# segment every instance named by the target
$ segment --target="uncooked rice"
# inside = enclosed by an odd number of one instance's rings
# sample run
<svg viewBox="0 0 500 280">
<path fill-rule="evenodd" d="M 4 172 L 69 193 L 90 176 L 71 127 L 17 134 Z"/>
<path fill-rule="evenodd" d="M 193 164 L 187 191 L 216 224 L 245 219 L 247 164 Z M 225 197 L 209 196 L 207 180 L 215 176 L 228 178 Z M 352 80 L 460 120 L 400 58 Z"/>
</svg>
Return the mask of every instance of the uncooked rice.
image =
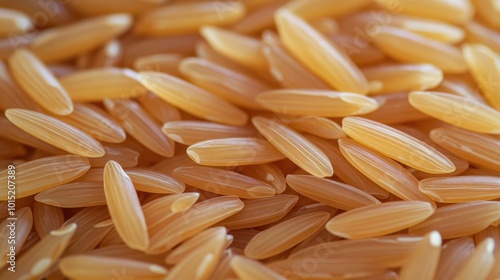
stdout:
<svg viewBox="0 0 500 280">
<path fill-rule="evenodd" d="M 38 1 L 34 0 L 0 0 L 0 279 L 18 279 L 273 280 L 349 279 L 500 280 L 500 3 L 494 0 L 111 0 Z"/>
</svg>

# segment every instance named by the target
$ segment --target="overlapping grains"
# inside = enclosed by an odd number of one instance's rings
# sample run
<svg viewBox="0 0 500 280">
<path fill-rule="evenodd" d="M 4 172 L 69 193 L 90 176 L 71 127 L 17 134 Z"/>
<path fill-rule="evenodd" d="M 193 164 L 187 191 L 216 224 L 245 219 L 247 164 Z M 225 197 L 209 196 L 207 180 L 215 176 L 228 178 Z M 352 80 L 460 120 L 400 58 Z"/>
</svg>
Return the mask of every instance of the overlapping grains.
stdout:
<svg viewBox="0 0 500 280">
<path fill-rule="evenodd" d="M 204 119 L 231 125 L 244 125 L 248 118 L 245 112 L 210 93 L 180 79 L 166 74 L 151 72 L 140 72 L 140 79 L 143 85 L 163 99 L 173 105 L 187 112 Z"/>
<path fill-rule="evenodd" d="M 33 208 L 33 223 L 38 236 L 42 238 L 48 234 L 53 230 L 57 230 L 63 225 L 65 220 L 63 211 L 60 207 L 53 206 L 35 201 Z M 48 216 L 51 219 L 47 219 Z"/>
<path fill-rule="evenodd" d="M 261 117 L 253 117 L 252 122 L 262 135 L 282 153 L 293 162 L 306 171 L 318 177 L 325 177 L 333 175 L 333 168 L 327 156 L 322 151 L 303 136 L 278 121 L 268 119 Z"/>
<path fill-rule="evenodd" d="M 181 75 L 178 68 L 181 62 L 184 58 L 184 56 L 177 54 L 155 54 L 157 55 L 143 56 L 137 58 L 134 62 L 134 66 L 133 68 L 137 71 L 153 71 L 160 72 L 180 77 Z"/>
<path fill-rule="evenodd" d="M 253 178 L 228 170 L 206 167 L 179 167 L 173 171 L 173 176 L 186 184 L 203 190 L 222 195 L 235 195 L 241 198 L 250 199 L 260 198 L 273 196 L 275 194 L 275 190 L 270 186 L 263 182 Z"/>
<path fill-rule="evenodd" d="M 128 246 L 134 249 L 145 250 L 149 244 L 149 239 L 145 219 L 133 184 L 129 176 L 126 174 L 118 163 L 111 161 L 106 164 L 104 172 L 104 191 L 106 200 L 114 225 L 120 236 Z"/>
<path fill-rule="evenodd" d="M 84 132 L 70 125 L 44 114 L 24 109 L 8 109 L 5 113 L 6 117 L 19 128 L 41 140 L 61 149 L 74 154 L 89 157 L 100 157 L 105 154 L 105 150 L 101 144 L 93 138 Z"/>
<path fill-rule="evenodd" d="M 472 202 L 468 202 L 440 207 L 425 221 L 417 225 L 410 227 L 409 232 L 413 234 L 424 234 L 433 230 L 437 230 L 442 235 L 443 239 L 448 239 L 462 237 L 477 233 L 490 225 L 500 219 L 500 202 L 492 201 L 474 201 Z"/>
<path fill-rule="evenodd" d="M 73 104 L 67 92 L 54 76 L 43 62 L 31 52 L 25 49 L 18 49 L 13 55 L 9 57 L 9 67 L 13 77 L 24 91 L 36 102 L 45 109 L 55 114 L 62 115 L 69 115 L 73 110 Z"/>
<path fill-rule="evenodd" d="M 259 262 L 240 256 L 236 256 L 231 259 L 230 264 L 231 269 L 235 272 L 239 279 L 244 280 L 260 279 L 261 280 L 281 280 L 285 278 L 278 274 Z"/>
<path fill-rule="evenodd" d="M 23 90 L 14 82 L 12 77 L 4 62 L 0 62 L 0 89 L 2 93 L 0 96 L 0 107 L 4 110 L 11 108 L 20 108 L 34 110 L 38 110 L 38 105 L 31 99 L 27 93 Z"/>
<path fill-rule="evenodd" d="M 13 239 L 17 248 L 23 248 L 27 240 L 32 228 L 34 222 L 33 219 L 33 215 L 29 207 L 25 207 L 21 208 L 18 208 L 15 218 L 17 219 L 15 224 L 16 226 L 16 233 Z M 10 233 L 10 229 L 8 226 L 11 221 L 4 219 L 0 224 L 0 236 L 5 240 L 9 240 Z M 3 262 L 0 264 L 0 268 L 5 271 L 4 265 L 5 267 L 9 258 L 8 254 L 10 250 L 10 246 L 3 246 L 0 250 L 1 255 L 0 260 Z"/>
<path fill-rule="evenodd" d="M 495 244 L 494 240 L 490 238 L 487 238 L 478 244 L 474 251 L 467 259 L 463 264 L 457 273 L 455 279 L 462 280 L 474 278 L 479 279 L 487 279 L 487 278 L 495 263 L 495 257 L 494 252 Z"/>
<path fill-rule="evenodd" d="M 450 173 L 454 171 L 455 167 L 451 161 L 434 148 L 419 140 L 407 134 L 382 124 L 366 119 L 358 117 L 347 117 L 343 119 L 342 126 L 346 134 L 362 144 L 379 152 L 391 158 L 416 169 L 434 174 L 446 173 Z"/>
<path fill-rule="evenodd" d="M 341 91 L 345 91 L 366 94 L 369 90 L 369 86 L 367 81 L 363 74 L 353 62 L 334 44 L 330 42 L 306 22 L 291 12 L 285 10 L 281 10 L 275 15 L 275 19 L 281 39 L 286 47 L 297 59 L 311 71 L 326 82 L 332 87 Z"/>
<path fill-rule="evenodd" d="M 41 192 L 35 196 L 35 200 L 45 204 L 63 208 L 68 208 L 89 207 L 102 205 L 106 205 L 106 199 L 104 193 L 103 182 L 77 182 L 57 186 Z"/>
<path fill-rule="evenodd" d="M 468 237 L 452 240 L 443 245 L 437 271 L 435 275 L 435 279 L 454 279 L 458 271 L 456 268 L 462 267 L 464 263 L 467 259 L 472 253 L 474 249 L 474 241 Z"/>
<path fill-rule="evenodd" d="M 88 159 L 84 157 L 71 155 L 46 157 L 21 164 L 16 167 L 16 173 L 15 184 L 19 186 L 16 189 L 16 197 L 20 198 L 35 194 L 61 184 L 67 183 L 72 181 L 83 175 L 90 167 Z M 0 181 L 2 185 L 0 188 L 2 195 L 0 200 L 7 200 L 7 183 L 9 174 L 5 168 L 0 176 Z"/>
<path fill-rule="evenodd" d="M 210 166 L 229 166 L 252 165 L 268 163 L 277 161 L 287 158 L 271 144 L 268 141 L 256 138 L 223 138 L 219 139 L 206 140 L 189 146 L 186 152 L 190 158 L 198 164 Z"/>
<path fill-rule="evenodd" d="M 425 194 L 438 202 L 447 203 L 457 203 L 478 200 L 492 200 L 500 197 L 500 177 L 490 176 L 458 176 L 454 177 L 430 178 L 419 181 L 419 189 Z"/>
<path fill-rule="evenodd" d="M 294 217 L 284 221 L 259 233 L 249 241 L 244 251 L 245 256 L 255 259 L 263 259 L 271 257 L 285 251 L 299 243 L 321 228 L 326 222 L 330 216 L 330 214 L 326 212 L 313 212 Z"/>
<path fill-rule="evenodd" d="M 424 237 L 413 249 L 411 254 L 408 258 L 404 265 L 403 265 L 399 274 L 400 279 L 404 280 L 409 279 L 426 279 L 433 280 L 437 269 L 441 251 L 442 239 L 438 231 L 432 231 L 424 236 Z"/>
<path fill-rule="evenodd" d="M 344 238 L 355 239 L 370 237 L 380 236 L 395 232 L 419 224 L 427 219 L 434 213 L 434 209 L 430 203 L 418 201 L 395 201 L 361 207 L 338 215 L 334 217 L 326 224 L 326 228 L 333 234 L 340 236 Z"/>
<path fill-rule="evenodd" d="M 166 194 L 181 193 L 186 189 L 183 183 L 173 178 L 162 173 L 146 169 L 138 168 L 134 168 L 132 169 L 125 169 L 126 174 L 129 176 L 136 190 L 139 191 L 151 193 L 157 193 Z"/>
<path fill-rule="evenodd" d="M 409 92 L 402 92 L 400 93 L 394 93 L 381 95 L 372 97 L 374 100 L 379 103 L 379 107 L 375 111 L 363 115 L 364 119 L 365 118 L 385 124 L 394 124 L 415 121 L 423 120 L 429 118 L 429 116 L 419 111 L 413 107 L 408 100 Z"/>
</svg>

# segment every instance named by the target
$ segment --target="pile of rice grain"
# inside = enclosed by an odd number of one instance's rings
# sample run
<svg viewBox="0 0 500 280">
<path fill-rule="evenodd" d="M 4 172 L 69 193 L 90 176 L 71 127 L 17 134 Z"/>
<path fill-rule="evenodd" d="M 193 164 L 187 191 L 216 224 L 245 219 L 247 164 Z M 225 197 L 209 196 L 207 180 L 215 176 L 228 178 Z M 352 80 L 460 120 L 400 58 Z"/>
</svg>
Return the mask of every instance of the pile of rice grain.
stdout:
<svg viewBox="0 0 500 280">
<path fill-rule="evenodd" d="M 0 279 L 58 279 L 275 280 L 475 279 L 500 279 L 500 4 L 493 0 L 107 0 L 36 1 L 0 0 L 0 171 Z M 9 210 L 15 210 L 15 272 L 10 271 L 9 217 Z M 15 185 L 15 201 L 9 199 L 8 185 Z"/>
</svg>

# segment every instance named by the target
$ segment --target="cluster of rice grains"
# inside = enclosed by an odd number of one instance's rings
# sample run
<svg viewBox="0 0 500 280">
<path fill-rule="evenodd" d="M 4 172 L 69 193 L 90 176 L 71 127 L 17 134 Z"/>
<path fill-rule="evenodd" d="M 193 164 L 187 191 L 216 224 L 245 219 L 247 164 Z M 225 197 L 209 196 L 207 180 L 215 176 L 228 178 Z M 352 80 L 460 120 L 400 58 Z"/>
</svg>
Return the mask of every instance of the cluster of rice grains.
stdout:
<svg viewBox="0 0 500 280">
<path fill-rule="evenodd" d="M 74 0 L 68 1 L 0 0 L 0 223 L 0 279 L 92 279 L 240 280 L 412 279 L 500 279 L 500 1 L 490 0 L 211 0 Z M 16 185 L 15 273 L 8 270 L 8 207 L 8 180 Z M 15 179 L 7 172 L 9 164 L 15 166 Z"/>
</svg>

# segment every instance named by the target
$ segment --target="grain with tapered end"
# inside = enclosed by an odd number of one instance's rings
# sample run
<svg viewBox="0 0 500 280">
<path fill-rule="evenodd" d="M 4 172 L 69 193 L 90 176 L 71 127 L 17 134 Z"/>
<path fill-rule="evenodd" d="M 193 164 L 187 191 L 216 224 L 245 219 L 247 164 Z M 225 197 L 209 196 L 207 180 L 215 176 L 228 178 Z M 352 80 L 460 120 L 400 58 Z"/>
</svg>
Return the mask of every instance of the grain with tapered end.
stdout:
<svg viewBox="0 0 500 280">
<path fill-rule="evenodd" d="M 424 221 L 434 213 L 434 209 L 430 203 L 418 201 L 396 201 L 362 207 L 338 215 L 331 219 L 326 225 L 327 230 L 336 235 L 344 238 L 353 239 L 381 236 L 399 231 L 420 223 Z"/>
<path fill-rule="evenodd" d="M 457 274 L 455 279 L 459 280 L 476 279 L 487 279 L 495 263 L 495 256 L 494 251 L 496 244 L 492 238 L 487 238 L 478 244 L 474 251 L 463 264 L 458 270 Z"/>
<path fill-rule="evenodd" d="M 433 280 L 437 269 L 441 251 L 442 239 L 438 231 L 432 231 L 424 236 L 423 240 L 418 243 L 412 251 L 406 262 L 402 267 L 400 271 L 400 279 L 405 280 L 416 279 L 429 280 Z"/>
<path fill-rule="evenodd" d="M 235 256 L 230 260 L 230 265 L 231 269 L 235 272 L 239 279 L 244 280 L 260 279 L 261 280 L 284 280 L 285 278 L 261 263 L 257 261 L 240 256 Z"/>
<path fill-rule="evenodd" d="M 320 229 L 326 222 L 330 216 L 330 214 L 326 212 L 314 212 L 310 213 L 304 214 L 284 221 L 261 232 L 251 239 L 245 248 L 244 252 L 245 256 L 254 259 L 264 259 L 278 254 L 285 251 L 299 243 Z"/>
<path fill-rule="evenodd" d="M 186 189 L 183 183 L 173 178 L 162 173 L 142 168 L 132 168 L 130 169 L 125 169 L 125 171 L 132 181 L 136 190 L 139 191 L 151 193 L 168 194 L 182 193 Z"/>
<path fill-rule="evenodd" d="M 9 59 L 9 66 L 13 77 L 24 91 L 36 102 L 45 109 L 57 115 L 69 115 L 73 110 L 73 104 L 67 92 L 43 62 L 36 56 L 28 50 L 24 49 L 18 49 Z"/>
<path fill-rule="evenodd" d="M 243 125 L 247 122 L 248 118 L 247 114 L 243 111 L 220 98 L 183 80 L 166 74 L 153 72 L 140 72 L 140 80 L 143 85 L 164 100 L 177 107 L 189 113 L 204 119 L 230 125 Z"/>
<path fill-rule="evenodd" d="M 88 207 L 106 205 L 106 198 L 105 196 L 102 182 L 74 182 L 76 183 L 63 184 L 44 191 L 39 193 L 35 197 L 36 201 L 49 205 L 62 208 L 71 208 Z"/>
<path fill-rule="evenodd" d="M 123 241 L 131 248 L 145 251 L 149 244 L 149 240 L 147 228 L 145 220 L 135 188 L 130 178 L 117 162 L 111 161 L 106 164 L 104 174 L 104 189 L 107 205 L 115 227 Z"/>
<path fill-rule="evenodd" d="M 475 248 L 473 239 L 469 237 L 465 237 L 458 239 L 452 240 L 443 245 L 437 271 L 435 275 L 436 279 L 454 279 L 458 271 L 456 268 L 462 267 L 465 262 L 473 252 Z"/>
<path fill-rule="evenodd" d="M 407 134 L 383 124 L 363 118 L 357 117 L 348 117 L 343 119 L 342 126 L 347 135 L 362 144 L 406 165 L 428 173 L 435 174 L 452 173 L 455 169 L 454 164 L 447 158 L 433 147 Z"/>
<path fill-rule="evenodd" d="M 21 248 L 23 248 L 23 246 L 27 241 L 35 221 L 31 209 L 28 207 L 24 207 L 22 208 L 18 208 L 15 217 L 13 217 L 17 219 L 15 224 L 16 226 L 15 236 L 10 240 L 14 240 L 15 244 Z M 10 232 L 9 223 L 12 222 L 8 219 L 4 219 L 0 224 L 0 236 L 8 238 Z M 8 254 L 10 250 L 9 246 L 2 246 L 0 249 L 1 256 L 0 259 L 6 266 L 9 258 Z M 3 267 L 3 263 L 0 267 L 4 268 Z M 2 269 L 3 271 L 8 270 L 6 269 Z"/>
<path fill-rule="evenodd" d="M 419 181 L 419 190 L 437 202 L 448 203 L 458 203 L 479 200 L 492 200 L 500 197 L 500 178 L 495 176 L 457 176 L 453 177 L 429 178 Z"/>
<path fill-rule="evenodd" d="M 104 155 L 105 151 L 102 145 L 96 140 L 84 132 L 72 126 L 54 118 L 44 114 L 24 109 L 8 109 L 5 113 L 6 117 L 19 128 L 37 138 L 56 147 L 73 154 L 89 157 L 100 157 Z"/>
<path fill-rule="evenodd" d="M 321 150 L 300 134 L 281 123 L 277 121 L 268 119 L 261 117 L 254 117 L 252 121 L 254 125 L 265 138 L 290 160 L 309 173 L 318 177 L 327 177 L 333 175 L 333 168 L 328 158 Z"/>
<path fill-rule="evenodd" d="M 448 239 L 462 237 L 474 234 L 486 228 L 491 224 L 499 220 L 500 218 L 500 202 L 492 201 L 472 201 L 474 202 L 469 202 L 444 206 L 437 209 L 435 213 L 422 223 L 412 226 L 409 230 L 410 233 L 415 234 L 424 234 L 433 230 L 438 230 L 444 239 Z"/>
</svg>

